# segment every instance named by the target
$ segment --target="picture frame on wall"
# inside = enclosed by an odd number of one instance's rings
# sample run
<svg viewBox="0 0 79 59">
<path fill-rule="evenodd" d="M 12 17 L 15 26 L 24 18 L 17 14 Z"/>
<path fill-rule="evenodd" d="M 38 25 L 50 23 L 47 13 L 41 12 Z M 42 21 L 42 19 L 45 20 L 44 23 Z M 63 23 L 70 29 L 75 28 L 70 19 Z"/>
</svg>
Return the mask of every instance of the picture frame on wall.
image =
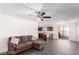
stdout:
<svg viewBox="0 0 79 59">
<path fill-rule="evenodd" d="M 38 27 L 38 31 L 43 31 L 43 27 Z"/>
</svg>

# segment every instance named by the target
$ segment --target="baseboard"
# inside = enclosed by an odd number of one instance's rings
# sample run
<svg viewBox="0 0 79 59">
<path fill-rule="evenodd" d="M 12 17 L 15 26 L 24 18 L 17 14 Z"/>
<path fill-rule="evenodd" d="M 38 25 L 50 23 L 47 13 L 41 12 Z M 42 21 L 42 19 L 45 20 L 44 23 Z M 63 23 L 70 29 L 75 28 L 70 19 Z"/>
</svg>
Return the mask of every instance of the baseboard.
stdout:
<svg viewBox="0 0 79 59">
<path fill-rule="evenodd" d="M 7 50 L 0 52 L 0 55 L 4 55 L 7 54 L 8 50 Z"/>
</svg>

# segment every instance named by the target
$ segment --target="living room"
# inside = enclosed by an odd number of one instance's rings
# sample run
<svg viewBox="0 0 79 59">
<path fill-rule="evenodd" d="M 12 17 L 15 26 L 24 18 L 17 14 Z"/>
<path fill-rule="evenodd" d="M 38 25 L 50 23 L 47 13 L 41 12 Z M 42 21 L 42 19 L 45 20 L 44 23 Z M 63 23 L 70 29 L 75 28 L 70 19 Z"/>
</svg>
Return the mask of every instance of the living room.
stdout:
<svg viewBox="0 0 79 59">
<path fill-rule="evenodd" d="M 65 55 L 77 55 L 75 54 L 79 55 L 79 50 L 78 52 L 79 46 L 78 48 L 79 40 L 79 19 L 78 21 L 79 17 L 79 5 L 77 2 L 76 4 L 72 3 L 1 3 L 0 6 L 0 54 L 5 55 L 12 55 L 10 54 L 16 55 L 14 54 L 23 55 L 62 55 L 60 54 Z M 60 47 L 62 48 L 59 48 Z"/>
</svg>

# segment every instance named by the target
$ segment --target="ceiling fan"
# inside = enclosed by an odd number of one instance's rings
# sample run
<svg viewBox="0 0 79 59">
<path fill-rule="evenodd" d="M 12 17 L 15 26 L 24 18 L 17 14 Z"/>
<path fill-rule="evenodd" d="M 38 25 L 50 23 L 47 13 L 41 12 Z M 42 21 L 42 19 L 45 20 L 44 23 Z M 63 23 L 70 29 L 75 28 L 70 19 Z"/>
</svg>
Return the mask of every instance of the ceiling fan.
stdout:
<svg viewBox="0 0 79 59">
<path fill-rule="evenodd" d="M 29 14 L 26 15 L 32 16 L 38 18 L 40 18 L 41 22 L 42 20 L 43 22 L 44 18 L 51 18 L 51 16 L 45 16 L 46 12 L 44 11 L 39 11 L 27 6 L 23 4 L 22 4 L 24 7 L 30 9 L 34 11 L 35 15 Z"/>
<path fill-rule="evenodd" d="M 37 17 L 41 19 L 42 22 L 44 18 L 51 18 L 51 16 L 45 16 L 46 12 L 39 11 L 38 10 Z"/>
</svg>

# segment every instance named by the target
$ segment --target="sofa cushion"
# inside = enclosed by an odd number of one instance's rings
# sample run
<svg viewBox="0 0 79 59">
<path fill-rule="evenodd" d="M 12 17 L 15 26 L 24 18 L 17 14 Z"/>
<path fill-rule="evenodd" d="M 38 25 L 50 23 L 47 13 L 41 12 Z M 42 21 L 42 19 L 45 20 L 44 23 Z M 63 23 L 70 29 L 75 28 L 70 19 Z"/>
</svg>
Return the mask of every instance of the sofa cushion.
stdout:
<svg viewBox="0 0 79 59">
<path fill-rule="evenodd" d="M 15 47 L 19 49 L 25 47 L 27 45 L 23 43 L 16 46 L 18 47 Z"/>
<path fill-rule="evenodd" d="M 16 48 L 19 49 L 24 47 L 28 47 L 34 43 L 31 42 L 27 42 L 19 44 Z"/>
<path fill-rule="evenodd" d="M 32 35 L 29 35 L 27 36 L 28 40 L 32 40 Z"/>
<path fill-rule="evenodd" d="M 21 36 L 20 38 L 22 42 L 27 42 L 28 40 L 27 36 Z"/>
<path fill-rule="evenodd" d="M 32 45 L 34 43 L 30 41 L 29 41 L 24 44 L 28 45 Z"/>
</svg>

